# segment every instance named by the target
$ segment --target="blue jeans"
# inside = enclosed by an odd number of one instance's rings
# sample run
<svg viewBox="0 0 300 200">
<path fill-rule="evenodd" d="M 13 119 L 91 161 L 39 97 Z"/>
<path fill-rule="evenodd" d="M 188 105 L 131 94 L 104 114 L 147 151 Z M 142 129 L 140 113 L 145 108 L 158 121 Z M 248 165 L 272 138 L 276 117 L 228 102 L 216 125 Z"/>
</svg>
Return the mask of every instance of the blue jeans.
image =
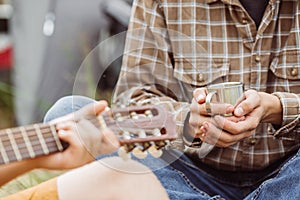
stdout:
<svg viewBox="0 0 300 200">
<path fill-rule="evenodd" d="M 286 199 L 293 200 L 300 199 L 300 150 L 296 154 L 288 157 L 284 160 L 274 164 L 268 168 L 260 171 L 244 172 L 233 172 L 216 170 L 198 161 L 192 159 L 188 156 L 176 150 L 169 150 L 164 152 L 162 158 L 154 158 L 150 156 L 142 160 L 134 158 L 150 168 L 160 181 L 163 186 L 166 190 L 171 200 L 211 200 L 221 198 L 233 200 L 238 199 L 252 200 L 257 199 L 261 200 L 278 199 Z M 61 99 L 47 112 L 44 121 L 48 121 L 53 119 L 75 111 L 79 109 L 85 105 L 95 101 L 86 97 L 76 96 L 69 96 Z M 100 155 L 98 159 L 108 156 L 115 155 L 115 153 L 110 155 Z"/>
</svg>

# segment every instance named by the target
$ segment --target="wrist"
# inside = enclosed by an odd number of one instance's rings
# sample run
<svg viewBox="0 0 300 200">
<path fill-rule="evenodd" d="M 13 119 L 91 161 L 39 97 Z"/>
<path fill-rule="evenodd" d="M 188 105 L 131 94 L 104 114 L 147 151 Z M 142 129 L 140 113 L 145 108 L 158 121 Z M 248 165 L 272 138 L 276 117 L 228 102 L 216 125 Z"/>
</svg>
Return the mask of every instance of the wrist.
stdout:
<svg viewBox="0 0 300 200">
<path fill-rule="evenodd" d="M 262 92 L 259 92 L 259 93 L 261 100 L 261 106 L 263 106 L 264 110 L 264 114 L 262 120 L 262 122 L 276 124 L 282 124 L 282 111 L 283 111 L 280 99 L 277 96 L 270 94 Z"/>
<path fill-rule="evenodd" d="M 25 161 L 28 161 L 28 165 L 29 165 L 31 169 L 44 168 L 45 168 L 44 164 L 45 166 L 44 156 L 40 156 L 42 157 L 38 157 L 31 159 Z"/>
</svg>

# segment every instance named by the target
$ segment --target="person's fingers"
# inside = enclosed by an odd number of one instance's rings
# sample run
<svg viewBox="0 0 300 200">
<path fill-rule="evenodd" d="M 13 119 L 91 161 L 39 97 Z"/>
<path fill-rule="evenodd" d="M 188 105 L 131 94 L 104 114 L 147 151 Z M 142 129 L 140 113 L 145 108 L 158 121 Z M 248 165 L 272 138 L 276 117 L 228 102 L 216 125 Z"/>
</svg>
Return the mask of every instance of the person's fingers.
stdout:
<svg viewBox="0 0 300 200">
<path fill-rule="evenodd" d="M 247 137 L 251 136 L 254 132 L 253 130 L 243 132 L 243 133 L 238 134 L 234 135 L 218 128 L 211 123 L 208 122 L 204 123 L 205 131 L 206 129 L 204 141 L 209 144 L 218 146 L 219 147 L 226 147 L 230 146 Z"/>
<path fill-rule="evenodd" d="M 85 106 L 79 110 L 75 112 L 74 111 L 73 117 L 75 117 L 74 120 L 79 120 L 77 119 L 84 118 L 86 116 L 92 115 L 97 115 L 101 112 L 104 111 L 107 106 L 108 105 L 106 101 L 102 100 L 100 101 L 99 101 L 89 104 Z"/>
<path fill-rule="evenodd" d="M 199 104 L 194 98 L 190 106 L 190 112 L 192 113 L 196 113 L 200 115 L 215 115 L 220 114 L 218 115 L 228 114 L 232 113 L 234 110 L 234 106 L 230 104 L 222 103 L 211 103 L 211 113 L 208 113 L 206 109 L 205 104 Z"/>
<path fill-rule="evenodd" d="M 260 105 L 260 97 L 258 93 L 254 90 L 249 90 L 244 93 L 245 99 L 238 104 L 234 111 L 234 115 L 238 116 L 239 117 L 245 115 L 246 115 L 251 112 L 257 107 Z"/>
<path fill-rule="evenodd" d="M 48 123 L 52 124 L 56 124 L 60 122 L 67 121 L 75 121 L 80 119 L 81 118 L 91 115 L 98 115 L 98 114 L 106 109 L 108 104 L 107 103 L 106 101 L 102 100 L 92 103 L 91 103 L 85 106 L 79 110 L 75 112 L 69 114 L 53 120 Z"/>
<path fill-rule="evenodd" d="M 229 114 L 233 112 L 234 110 L 234 106 L 230 104 L 224 103 L 211 103 L 211 115 L 220 115 Z"/>
<path fill-rule="evenodd" d="M 207 89 L 205 88 L 198 88 L 194 90 L 193 95 L 193 96 L 196 101 L 196 102 L 200 103 L 200 104 L 205 102 L 205 100 L 207 93 Z"/>
<path fill-rule="evenodd" d="M 73 121 L 62 121 L 64 122 L 60 122 L 56 124 L 56 129 L 59 130 L 75 130 L 76 128 L 76 123 Z"/>
<path fill-rule="evenodd" d="M 234 135 L 236 134 L 240 134 L 249 131 L 254 130 L 259 122 L 259 118 L 255 117 L 249 116 L 243 120 L 237 121 L 237 122 L 229 120 L 224 117 L 220 116 L 215 116 L 214 118 L 220 129 L 226 130 L 228 132 Z"/>
<path fill-rule="evenodd" d="M 212 145 L 217 145 L 217 143 L 221 134 L 222 131 L 216 128 L 213 124 L 208 122 L 204 122 L 202 127 L 201 128 L 202 132 L 203 132 L 200 138 L 202 141 Z"/>
<path fill-rule="evenodd" d="M 120 144 L 118 139 L 114 132 L 109 129 L 105 128 L 106 129 L 102 129 L 102 142 L 101 153 L 107 154 L 105 153 L 110 153 L 116 150 L 120 147 Z"/>
<path fill-rule="evenodd" d="M 71 143 L 74 145 L 79 145 L 80 143 L 79 130 L 78 124 L 77 124 L 73 121 L 63 121 L 65 122 L 61 122 L 57 124 L 56 125 L 56 129 L 58 130 L 58 134 L 59 138 L 65 142 L 69 143 L 70 145 Z M 75 133 L 77 134 L 74 134 Z"/>
<path fill-rule="evenodd" d="M 65 130 L 61 129 L 63 130 L 59 130 L 58 133 L 59 138 L 63 141 L 73 146 L 79 146 L 80 144 L 80 140 L 74 135 L 72 131 Z"/>
</svg>

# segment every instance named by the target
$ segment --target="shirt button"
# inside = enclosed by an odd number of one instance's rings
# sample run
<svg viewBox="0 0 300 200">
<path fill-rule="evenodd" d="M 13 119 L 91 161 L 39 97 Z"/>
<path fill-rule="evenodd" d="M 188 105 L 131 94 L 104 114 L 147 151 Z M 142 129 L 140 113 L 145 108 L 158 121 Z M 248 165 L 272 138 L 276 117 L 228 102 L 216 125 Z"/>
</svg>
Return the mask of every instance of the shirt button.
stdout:
<svg viewBox="0 0 300 200">
<path fill-rule="evenodd" d="M 271 124 L 268 124 L 267 129 L 268 134 L 272 134 L 273 132 L 273 128 Z"/>
<path fill-rule="evenodd" d="M 256 138 L 249 138 L 248 143 L 250 145 L 255 145 L 257 141 Z"/>
<path fill-rule="evenodd" d="M 245 24 L 249 23 L 248 22 L 248 20 L 246 19 L 242 19 L 242 23 Z"/>
<path fill-rule="evenodd" d="M 261 60 L 260 56 L 258 54 L 255 58 L 256 63 L 257 62 L 260 62 Z"/>
<path fill-rule="evenodd" d="M 291 74 L 293 76 L 297 76 L 298 74 L 298 67 L 297 69 L 296 67 L 292 69 Z"/>
<path fill-rule="evenodd" d="M 201 72 L 199 75 L 198 73 L 198 81 L 203 82 L 204 80 L 204 76 Z"/>
</svg>

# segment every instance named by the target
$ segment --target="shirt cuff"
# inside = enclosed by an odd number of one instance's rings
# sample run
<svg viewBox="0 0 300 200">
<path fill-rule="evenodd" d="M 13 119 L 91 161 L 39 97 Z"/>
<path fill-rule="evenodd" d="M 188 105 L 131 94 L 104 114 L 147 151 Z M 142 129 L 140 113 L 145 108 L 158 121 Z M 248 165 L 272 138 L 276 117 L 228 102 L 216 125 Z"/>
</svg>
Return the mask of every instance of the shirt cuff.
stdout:
<svg viewBox="0 0 300 200">
<path fill-rule="evenodd" d="M 299 119 L 300 107 L 299 108 L 300 102 L 300 98 L 297 94 L 291 93 L 280 92 L 276 92 L 272 94 L 274 95 L 280 99 L 282 107 L 282 123 L 281 128 L 280 128 L 275 132 L 274 136 L 282 136 L 282 135 L 287 133 L 294 129 L 298 124 L 299 123 Z"/>
</svg>

